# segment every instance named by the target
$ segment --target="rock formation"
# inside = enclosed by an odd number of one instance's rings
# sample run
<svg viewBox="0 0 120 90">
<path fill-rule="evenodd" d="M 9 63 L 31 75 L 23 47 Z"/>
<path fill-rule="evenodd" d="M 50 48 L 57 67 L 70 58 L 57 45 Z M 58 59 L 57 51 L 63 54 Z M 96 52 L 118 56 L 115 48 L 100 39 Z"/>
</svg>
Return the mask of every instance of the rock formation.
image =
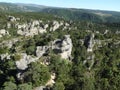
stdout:
<svg viewBox="0 0 120 90">
<path fill-rule="evenodd" d="M 72 46 L 72 41 L 70 37 L 70 35 L 65 35 L 63 39 L 57 39 L 52 42 L 53 43 L 47 46 L 37 46 L 36 52 L 36 56 L 40 58 L 42 56 L 45 54 L 47 54 L 47 52 L 48 52 L 50 48 L 56 53 L 54 54 L 58 54 L 62 57 L 61 58 L 67 59 L 71 59 L 71 55 L 73 44 Z"/>
<path fill-rule="evenodd" d="M 9 35 L 9 32 L 7 30 L 3 29 L 1 29 L 0 32 L 0 37 L 2 37 L 6 35 Z"/>
<path fill-rule="evenodd" d="M 31 36 L 38 35 L 40 33 L 46 33 L 47 32 L 46 29 L 48 28 L 48 24 L 45 24 L 45 26 L 40 26 L 40 21 L 34 20 L 36 21 L 32 21 L 32 22 L 20 25 L 17 26 L 18 28 L 17 34 L 27 36 Z"/>
<path fill-rule="evenodd" d="M 88 52 L 92 52 L 93 51 L 94 43 L 94 34 L 90 35 L 85 37 L 84 45 L 86 46 Z"/>
<path fill-rule="evenodd" d="M 24 69 L 28 68 L 28 64 L 32 63 L 30 62 L 34 62 L 39 58 L 34 58 L 31 56 L 26 54 L 26 53 L 22 53 L 20 54 L 21 58 L 20 60 L 16 61 L 16 65 L 19 70 L 26 70 Z"/>
<path fill-rule="evenodd" d="M 53 44 L 52 48 L 54 52 L 60 54 L 61 56 L 61 58 L 68 59 L 72 58 L 71 57 L 72 47 L 73 47 L 71 37 L 70 39 L 70 35 L 65 35 L 63 40 L 59 39 L 54 41 Z"/>
<path fill-rule="evenodd" d="M 48 46 L 37 46 L 36 52 L 36 56 L 40 58 L 42 56 L 45 54 L 46 54 L 50 47 Z"/>
<path fill-rule="evenodd" d="M 86 64 L 87 62 L 87 64 L 89 71 L 92 67 L 94 63 L 94 57 L 95 57 L 93 52 L 93 48 L 95 44 L 94 35 L 95 34 L 92 34 L 85 37 L 84 45 L 86 46 L 88 55 L 86 59 L 85 61 L 84 59 L 84 64 Z"/>
<path fill-rule="evenodd" d="M 8 21 L 14 22 L 15 20 L 16 22 L 16 18 L 13 16 L 8 16 Z"/>
</svg>

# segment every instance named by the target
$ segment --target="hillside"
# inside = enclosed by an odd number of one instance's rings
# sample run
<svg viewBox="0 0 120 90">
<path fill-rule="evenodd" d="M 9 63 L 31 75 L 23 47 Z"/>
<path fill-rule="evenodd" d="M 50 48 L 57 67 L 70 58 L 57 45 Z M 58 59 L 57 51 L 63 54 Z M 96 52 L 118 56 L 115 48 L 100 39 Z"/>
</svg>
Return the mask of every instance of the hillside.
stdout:
<svg viewBox="0 0 120 90">
<path fill-rule="evenodd" d="M 68 9 L 54 8 L 45 8 L 47 9 L 43 9 L 42 12 L 49 13 L 55 15 L 57 15 L 68 20 L 74 20 L 81 21 L 79 20 L 90 21 L 99 23 L 102 22 L 107 22 L 112 23 L 119 22 L 120 20 L 120 12 L 105 11 L 95 10 L 80 9 Z"/>
<path fill-rule="evenodd" d="M 0 3 L 0 11 L 7 12 L 37 12 L 44 8 L 45 8 L 45 6 L 39 5 L 29 4 L 15 3 L 6 3 L 2 2 L 4 3 Z"/>
<path fill-rule="evenodd" d="M 10 11 L 15 12 L 42 12 L 51 14 L 59 16 L 67 20 L 77 20 L 77 21 L 81 20 L 86 21 L 90 21 L 100 23 L 102 22 L 117 23 L 120 21 L 120 12 L 110 11 L 95 10 L 83 9 L 78 9 L 66 8 L 52 7 L 39 5 L 29 4 L 22 4 L 18 3 L 20 4 L 6 3 L 0 3 L 0 11 L 7 12 L 12 12 Z"/>
</svg>

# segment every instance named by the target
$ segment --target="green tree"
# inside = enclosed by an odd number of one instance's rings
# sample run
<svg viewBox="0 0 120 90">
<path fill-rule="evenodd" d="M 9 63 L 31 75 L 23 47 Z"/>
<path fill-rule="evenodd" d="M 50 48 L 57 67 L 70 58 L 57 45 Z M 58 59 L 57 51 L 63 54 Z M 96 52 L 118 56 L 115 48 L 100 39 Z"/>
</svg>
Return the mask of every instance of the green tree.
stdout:
<svg viewBox="0 0 120 90">
<path fill-rule="evenodd" d="M 47 82 L 50 78 L 50 73 L 48 68 L 46 68 L 48 67 L 41 64 L 38 62 L 33 62 L 35 63 L 31 63 L 29 67 L 30 67 L 25 73 L 25 79 L 24 77 L 26 83 L 27 82 L 32 82 L 33 86 L 38 86 L 46 84 Z"/>
<path fill-rule="evenodd" d="M 26 83 L 22 84 L 18 85 L 18 86 L 17 90 L 33 90 L 32 85 L 28 83 Z"/>
<path fill-rule="evenodd" d="M 3 90 L 16 90 L 17 88 L 16 84 L 12 82 L 8 81 L 10 82 L 6 82 L 2 85 L 4 86 Z"/>
<path fill-rule="evenodd" d="M 53 88 L 53 90 L 65 90 L 65 87 L 63 83 L 61 82 L 56 82 L 56 83 Z"/>
</svg>

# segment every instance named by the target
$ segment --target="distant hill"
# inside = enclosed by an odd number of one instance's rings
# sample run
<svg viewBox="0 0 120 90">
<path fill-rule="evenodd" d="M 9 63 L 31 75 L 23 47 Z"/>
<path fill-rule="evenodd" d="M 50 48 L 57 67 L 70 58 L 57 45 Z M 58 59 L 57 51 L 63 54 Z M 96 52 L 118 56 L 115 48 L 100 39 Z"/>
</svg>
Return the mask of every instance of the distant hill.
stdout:
<svg viewBox="0 0 120 90">
<path fill-rule="evenodd" d="M 0 11 L 9 12 L 38 12 L 42 9 L 46 7 L 45 6 L 39 5 L 29 4 L 15 3 L 2 3 L 4 2 L 0 3 Z"/>
<path fill-rule="evenodd" d="M 79 21 L 81 20 L 86 21 L 99 22 L 97 23 L 103 22 L 116 23 L 120 22 L 120 12 L 110 11 L 94 10 L 86 9 L 82 9 L 66 8 L 52 7 L 40 5 L 30 4 L 14 3 L 0 3 L 0 11 L 7 12 L 40 12 L 47 13 L 59 16 L 67 20 L 75 20 Z"/>
<path fill-rule="evenodd" d="M 44 12 L 54 14 L 62 17 L 68 20 L 83 20 L 87 21 L 100 22 L 106 22 L 113 23 L 114 21 L 114 23 L 118 22 L 116 23 L 120 22 L 120 12 L 110 11 L 106 11 L 96 10 L 82 9 L 73 9 L 67 8 L 69 9 L 57 8 L 45 8 L 47 9 L 43 9 L 42 12 Z"/>
</svg>

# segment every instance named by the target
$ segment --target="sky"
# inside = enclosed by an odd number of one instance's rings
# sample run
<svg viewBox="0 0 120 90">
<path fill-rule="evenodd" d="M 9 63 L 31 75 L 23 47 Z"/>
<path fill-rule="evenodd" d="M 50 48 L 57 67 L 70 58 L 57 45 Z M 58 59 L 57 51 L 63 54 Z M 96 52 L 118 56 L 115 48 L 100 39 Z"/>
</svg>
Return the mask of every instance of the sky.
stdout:
<svg viewBox="0 0 120 90">
<path fill-rule="evenodd" d="M 120 11 L 120 0 L 0 0 L 0 2 L 5 2 L 20 3 L 35 4 L 43 5 L 50 6 L 60 7 L 75 8 L 90 9 L 104 10 L 119 11 Z"/>
</svg>

